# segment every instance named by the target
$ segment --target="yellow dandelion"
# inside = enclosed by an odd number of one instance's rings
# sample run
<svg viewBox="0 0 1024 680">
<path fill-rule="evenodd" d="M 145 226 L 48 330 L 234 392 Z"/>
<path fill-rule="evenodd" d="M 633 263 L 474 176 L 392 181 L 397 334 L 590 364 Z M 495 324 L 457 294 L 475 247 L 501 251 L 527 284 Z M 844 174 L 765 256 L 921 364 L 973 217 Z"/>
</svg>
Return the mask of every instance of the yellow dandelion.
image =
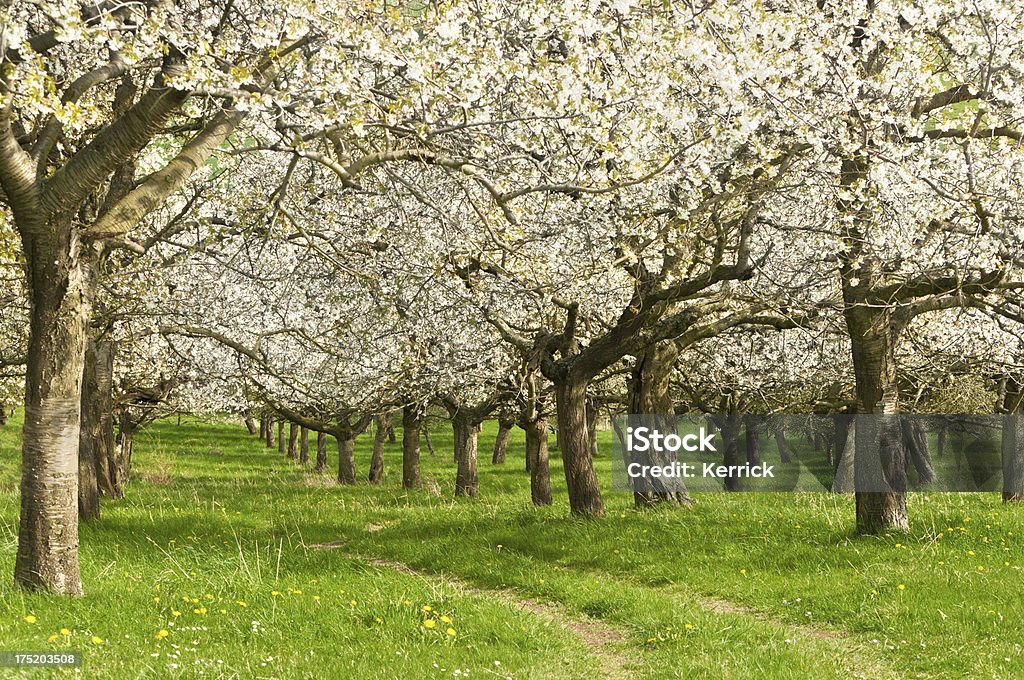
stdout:
<svg viewBox="0 0 1024 680">
<path fill-rule="evenodd" d="M 446 630 L 447 635 L 451 636 L 455 636 L 456 632 L 454 628 L 450 627 L 449 626 Z"/>
<path fill-rule="evenodd" d="M 47 641 L 51 643 L 58 639 L 58 635 L 56 634 L 51 634 L 47 639 Z"/>
<path fill-rule="evenodd" d="M 436 626 L 436 622 L 432 619 L 427 619 L 423 621 L 423 626 L 428 629 L 432 629 Z"/>
<path fill-rule="evenodd" d="M 204 594 L 204 598 L 208 600 L 213 600 L 214 598 L 215 597 L 211 594 L 207 593 L 208 594 Z"/>
<path fill-rule="evenodd" d="M 32 624 L 36 623 L 37 619 L 38 618 L 34 615 L 25 615 L 24 620 L 29 623 Z"/>
<path fill-rule="evenodd" d="M 162 599 L 158 596 L 157 596 L 153 598 L 153 600 L 155 603 L 159 603 L 161 600 Z"/>
<path fill-rule="evenodd" d="M 99 645 L 103 643 L 104 641 L 103 639 L 95 635 L 91 637 L 91 642 L 95 645 Z"/>
<path fill-rule="evenodd" d="M 316 595 L 312 596 L 312 598 L 315 602 L 319 602 L 321 598 L 320 597 L 319 595 Z"/>
<path fill-rule="evenodd" d="M 746 575 L 747 573 L 747 569 L 743 568 L 742 567 L 739 571 L 740 574 L 742 575 Z"/>
<path fill-rule="evenodd" d="M 353 607 L 357 606 L 358 602 L 354 599 L 350 601 L 350 605 Z"/>
<path fill-rule="evenodd" d="M 66 636 L 70 636 L 71 634 L 71 630 L 67 629 L 66 627 L 62 627 L 59 632 L 61 633 L 59 634 Z"/>
<path fill-rule="evenodd" d="M 902 584 L 902 583 L 897 586 L 900 591 L 904 591 L 906 587 L 905 588 L 905 584 Z"/>
<path fill-rule="evenodd" d="M 282 594 L 278 591 L 275 590 L 271 592 L 271 595 L 274 597 L 280 596 Z"/>
<path fill-rule="evenodd" d="M 161 640 L 165 638 L 169 635 L 168 631 L 164 629 L 160 629 L 155 635 L 156 638 Z"/>
<path fill-rule="evenodd" d="M 441 616 L 440 618 L 443 623 L 450 624 L 452 623 L 452 621 L 449 617 L 445 615 L 446 616 Z"/>
<path fill-rule="evenodd" d="M 688 623 L 684 625 L 684 628 L 687 630 L 692 630 L 693 628 L 693 624 Z"/>
<path fill-rule="evenodd" d="M 247 606 L 246 602 L 239 600 L 238 600 L 234 603 L 238 606 L 243 608 L 247 607 Z"/>
<path fill-rule="evenodd" d="M 423 605 L 421 609 L 425 612 L 430 612 L 432 609 L 430 605 Z"/>
<path fill-rule="evenodd" d="M 172 614 L 173 617 L 180 617 L 182 613 L 180 611 L 176 610 L 172 610 L 171 614 Z"/>
</svg>

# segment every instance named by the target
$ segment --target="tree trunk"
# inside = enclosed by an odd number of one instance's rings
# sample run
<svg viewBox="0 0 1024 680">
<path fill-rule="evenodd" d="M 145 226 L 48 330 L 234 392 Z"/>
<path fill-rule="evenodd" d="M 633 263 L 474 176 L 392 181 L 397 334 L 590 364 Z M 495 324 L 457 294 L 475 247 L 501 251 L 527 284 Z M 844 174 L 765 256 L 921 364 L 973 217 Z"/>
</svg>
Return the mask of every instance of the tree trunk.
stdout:
<svg viewBox="0 0 1024 680">
<path fill-rule="evenodd" d="M 738 411 L 730 410 L 722 419 L 720 429 L 723 445 L 723 464 L 727 466 L 736 466 L 740 465 L 739 446 L 739 435 L 742 428 L 742 419 Z M 739 491 L 740 486 L 738 477 L 731 474 L 724 477 L 724 488 L 728 491 Z"/>
<path fill-rule="evenodd" d="M 548 423 L 546 417 L 541 416 L 524 422 L 526 438 L 526 453 L 531 482 L 531 498 L 534 505 L 545 506 L 552 504 L 552 498 L 549 469 L 548 436 Z"/>
<path fill-rule="evenodd" d="M 903 418 L 901 424 L 904 449 L 909 453 L 918 475 L 919 482 L 924 484 L 936 481 L 936 475 L 929 451 L 927 435 L 919 421 Z"/>
<path fill-rule="evenodd" d="M 307 466 L 309 462 L 309 430 L 305 427 L 300 427 L 299 465 Z"/>
<path fill-rule="evenodd" d="M 507 445 L 515 421 L 502 418 L 499 421 L 499 429 L 495 440 L 492 457 L 492 464 L 501 465 L 505 463 Z"/>
<path fill-rule="evenodd" d="M 22 441 L 21 497 L 18 543 L 14 577 L 16 584 L 25 589 L 77 595 L 82 593 L 78 554 L 78 454 L 80 442 L 81 387 L 87 330 L 95 284 L 84 263 L 75 261 L 81 247 L 73 233 L 69 215 L 42 226 L 37 233 L 23 233 L 31 312 L 25 384 L 25 408 Z"/>
<path fill-rule="evenodd" d="M 571 372 L 556 382 L 557 424 L 559 443 L 567 485 L 571 512 L 576 515 L 599 517 L 604 515 L 604 507 L 593 462 L 587 419 L 587 381 L 574 376 Z"/>
<path fill-rule="evenodd" d="M 298 457 L 298 449 L 299 427 L 296 423 L 290 421 L 288 431 L 288 439 L 287 458 L 295 461 Z"/>
<path fill-rule="evenodd" d="M 403 430 L 402 444 L 403 454 L 403 489 L 415 489 L 420 487 L 420 435 L 423 413 L 419 405 L 415 404 L 404 407 L 402 420 Z"/>
<path fill-rule="evenodd" d="M 424 423 L 422 430 L 423 439 L 427 446 L 429 455 L 433 457 L 435 455 L 435 451 L 430 438 L 429 429 L 429 424 Z"/>
<path fill-rule="evenodd" d="M 78 506 L 79 518 L 84 521 L 98 520 L 100 516 L 100 498 L 96 450 L 101 438 L 101 427 L 98 396 L 99 388 L 96 373 L 96 354 L 95 341 L 88 341 L 84 361 L 81 402 L 81 415 L 78 460 Z"/>
<path fill-rule="evenodd" d="M 628 394 L 630 413 L 644 416 L 640 420 L 666 435 L 676 433 L 675 409 L 670 390 L 670 381 L 679 352 L 674 342 L 665 341 L 638 354 L 629 379 Z M 636 507 L 649 507 L 664 503 L 689 506 L 694 503 L 681 479 L 673 479 L 668 485 L 661 477 L 644 480 L 644 489 L 634 489 L 634 503 Z M 630 461 L 646 465 L 664 466 L 675 462 L 677 456 L 669 451 L 650 451 L 634 454 L 637 458 Z"/>
<path fill-rule="evenodd" d="M 836 447 L 837 451 L 837 463 L 836 472 L 833 484 L 833 493 L 853 493 L 856 489 L 855 482 L 856 420 L 847 423 L 843 428 L 837 427 Z M 843 445 L 841 450 L 839 444 L 839 436 L 842 436 Z"/>
<path fill-rule="evenodd" d="M 1005 413 L 1002 431 L 1001 451 L 1003 478 L 1002 501 L 1007 502 L 1024 502 L 1024 414 L 1021 414 L 1022 381 L 1015 379 L 1007 379 L 1001 410 Z"/>
<path fill-rule="evenodd" d="M 322 472 L 326 470 L 327 464 L 327 435 L 321 431 L 317 431 L 315 472 Z"/>
<path fill-rule="evenodd" d="M 460 413 L 451 419 L 453 430 L 454 444 L 457 466 L 455 493 L 456 497 L 478 497 L 478 439 L 479 425 L 472 421 L 472 417 Z"/>
<path fill-rule="evenodd" d="M 97 414 L 99 423 L 98 438 L 94 449 L 99 490 L 102 495 L 112 499 L 120 499 L 124 497 L 123 487 L 128 473 L 126 456 L 115 447 L 113 415 L 113 380 L 114 344 L 109 341 L 97 341 L 95 345 L 95 361 L 96 391 L 94 395 L 95 403 L 92 407 Z"/>
<path fill-rule="evenodd" d="M 346 433 L 348 436 L 344 434 L 337 436 L 338 460 L 338 484 L 349 485 L 356 483 L 356 475 L 354 451 L 355 445 L 355 438 L 351 433 Z"/>
<path fill-rule="evenodd" d="M 247 430 L 250 435 L 256 435 L 258 431 L 257 426 L 251 416 L 246 415 L 243 420 L 245 426 Z"/>
<path fill-rule="evenodd" d="M 285 437 L 285 420 L 280 420 L 277 425 L 277 442 L 278 452 L 281 454 L 285 454 L 287 450 L 287 443 Z"/>
<path fill-rule="evenodd" d="M 368 479 L 373 484 L 381 484 L 382 480 L 384 464 L 384 453 L 385 445 L 388 439 L 388 433 L 391 428 L 391 415 L 387 413 L 376 418 L 376 428 L 373 445 L 372 454 Z"/>
<path fill-rule="evenodd" d="M 8 415 L 6 407 L 0 402 L 0 427 L 6 426 L 8 422 Z"/>
<path fill-rule="evenodd" d="M 261 415 L 259 422 L 259 437 L 262 443 L 266 438 L 267 420 L 265 415 Z"/>
<path fill-rule="evenodd" d="M 760 442 L 760 435 L 757 429 L 762 419 L 760 415 L 749 414 L 743 417 L 745 433 L 746 456 L 748 465 L 753 466 L 760 466 L 762 461 Z"/>
<path fill-rule="evenodd" d="M 775 429 L 774 436 L 781 463 L 786 464 L 791 463 L 791 456 L 788 444 L 786 439 L 784 427 L 780 425 Z"/>
<path fill-rule="evenodd" d="M 597 423 L 599 415 L 599 409 L 596 401 L 592 399 L 588 398 L 586 402 L 587 432 L 587 436 L 590 443 L 591 456 L 595 458 L 598 454 L 597 433 Z"/>
<path fill-rule="evenodd" d="M 265 434 L 265 446 L 268 448 L 275 448 L 274 433 L 274 420 L 268 416 L 267 423 Z"/>
<path fill-rule="evenodd" d="M 856 437 L 855 473 L 857 530 L 861 533 L 879 533 L 892 530 L 905 531 L 909 529 L 906 490 L 906 458 L 898 419 L 881 418 L 877 421 L 858 422 Z M 848 306 L 845 315 L 850 336 L 856 382 L 857 414 L 896 415 L 899 411 L 897 372 L 895 354 L 896 334 L 889 310 L 876 311 L 864 306 Z"/>
</svg>

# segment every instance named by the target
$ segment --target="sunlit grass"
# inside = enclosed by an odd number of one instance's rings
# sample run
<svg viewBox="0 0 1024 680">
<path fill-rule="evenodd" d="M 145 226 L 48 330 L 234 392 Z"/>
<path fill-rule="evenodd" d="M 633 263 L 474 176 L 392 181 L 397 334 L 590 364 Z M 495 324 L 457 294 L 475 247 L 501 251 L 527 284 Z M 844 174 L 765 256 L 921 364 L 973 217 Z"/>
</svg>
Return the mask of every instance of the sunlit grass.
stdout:
<svg viewBox="0 0 1024 680">
<path fill-rule="evenodd" d="M 332 474 L 314 475 L 264 448 L 238 424 L 161 422 L 138 438 L 135 470 L 124 501 L 104 504 L 102 521 L 82 528 L 82 558 L 87 597 L 76 600 L 21 594 L 6 581 L 0 588 L 0 649 L 82 649 L 90 671 L 108 677 L 197 674 L 272 677 L 332 674 L 356 677 L 452 676 L 456 669 L 490 677 L 599 677 L 602 660 L 590 657 L 580 637 L 501 599 L 444 586 L 442 581 L 394 571 L 358 560 L 359 555 L 391 559 L 427 572 L 449 574 L 482 589 L 512 588 L 531 599 L 561 603 L 570 616 L 597 616 L 623 632 L 616 649 L 642 677 L 846 677 L 849 667 L 865 676 L 1015 677 L 1024 673 L 1018 633 L 1024 616 L 1019 610 L 1021 509 L 1003 506 L 995 494 L 913 494 L 910 535 L 853 537 L 853 498 L 823 494 L 702 494 L 692 510 L 634 511 L 630 495 L 605 491 L 608 516 L 589 522 L 569 517 L 557 451 L 553 451 L 554 508 L 531 508 L 521 432 L 515 432 L 504 467 L 489 464 L 494 427 L 481 434 L 481 499 L 454 501 L 450 430 L 441 422 L 431 434 L 437 457 L 423 453 L 423 476 L 440 490 L 405 492 L 400 487 L 400 445 L 388 446 L 384 486 L 337 487 Z M 17 422 L 0 431 L 0 569 L 11 574 L 16 543 Z M 369 437 L 363 436 L 356 453 L 362 477 L 369 463 Z M 597 459 L 603 483 L 611 479 L 607 453 Z"/>
</svg>

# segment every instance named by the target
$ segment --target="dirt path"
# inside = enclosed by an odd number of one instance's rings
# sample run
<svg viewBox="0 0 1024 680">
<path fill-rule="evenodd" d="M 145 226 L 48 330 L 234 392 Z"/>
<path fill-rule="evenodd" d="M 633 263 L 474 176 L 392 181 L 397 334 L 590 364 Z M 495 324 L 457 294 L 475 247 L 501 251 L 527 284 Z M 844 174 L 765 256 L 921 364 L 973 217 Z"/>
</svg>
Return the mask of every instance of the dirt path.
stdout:
<svg viewBox="0 0 1024 680">
<path fill-rule="evenodd" d="M 512 606 L 550 620 L 582 639 L 602 671 L 602 677 L 616 680 L 637 677 L 628 667 L 628 661 L 622 650 L 627 637 L 622 629 L 602 620 L 574 615 L 560 605 L 521 597 L 512 590 L 481 588 L 450 576 L 415 569 L 403 563 L 364 556 L 352 555 L 368 564 L 420 578 L 430 583 L 440 582 L 464 593 L 498 599 Z M 835 628 L 788 622 L 736 602 L 694 594 L 685 589 L 672 586 L 646 586 L 634 584 L 659 591 L 683 604 L 695 605 L 719 615 L 748 617 L 768 624 L 788 634 L 786 642 L 801 642 L 821 647 L 822 651 L 841 661 L 852 677 L 869 679 L 898 678 L 898 674 L 879 657 L 876 649 L 856 639 L 848 632 Z M 338 542 L 309 546 L 320 549 L 338 549 L 346 542 Z M 587 575 L 595 578 L 616 580 L 613 575 L 588 570 Z"/>
<path fill-rule="evenodd" d="M 602 620 L 572 615 L 563 608 L 557 605 L 520 597 L 515 592 L 507 590 L 483 589 L 451 577 L 417 570 L 398 562 L 359 556 L 367 564 L 418 577 L 433 583 L 439 581 L 448 586 L 463 593 L 498 599 L 517 608 L 550 620 L 583 640 L 591 655 L 602 670 L 602 677 L 612 680 L 620 680 L 637 677 L 627 669 L 627 659 L 620 650 L 627 637 L 623 631 Z"/>
</svg>

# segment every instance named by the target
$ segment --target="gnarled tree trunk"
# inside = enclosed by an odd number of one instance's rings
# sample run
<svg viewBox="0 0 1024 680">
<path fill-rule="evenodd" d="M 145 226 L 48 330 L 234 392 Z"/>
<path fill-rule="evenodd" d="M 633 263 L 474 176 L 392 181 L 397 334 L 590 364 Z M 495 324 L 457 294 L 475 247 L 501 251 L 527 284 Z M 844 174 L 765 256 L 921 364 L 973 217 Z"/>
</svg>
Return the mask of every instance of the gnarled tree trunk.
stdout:
<svg viewBox="0 0 1024 680">
<path fill-rule="evenodd" d="M 309 432 L 306 427 L 302 426 L 300 430 L 299 460 L 299 464 L 303 466 L 307 466 L 309 462 Z"/>
<path fill-rule="evenodd" d="M 568 490 L 571 512 L 578 515 L 600 517 L 604 515 L 604 507 L 593 462 L 587 415 L 587 381 L 577 376 L 571 370 L 555 382 L 556 393 L 558 438 Z"/>
<path fill-rule="evenodd" d="M 670 381 L 679 352 L 674 341 L 665 341 L 637 354 L 628 385 L 629 413 L 644 416 L 641 420 L 666 435 L 676 432 L 675 410 L 670 391 Z M 666 503 L 689 506 L 694 502 L 688 494 L 682 479 L 675 479 L 667 486 L 661 478 L 646 479 L 644 488 L 634 490 L 634 503 L 636 507 L 648 507 Z M 634 455 L 638 458 L 627 462 L 635 462 L 645 465 L 664 466 L 675 461 L 676 456 L 672 452 L 652 450 Z"/>
<path fill-rule="evenodd" d="M 279 420 L 277 426 L 277 442 L 278 452 L 285 455 L 287 448 L 287 443 L 285 437 L 285 420 Z"/>
</svg>

